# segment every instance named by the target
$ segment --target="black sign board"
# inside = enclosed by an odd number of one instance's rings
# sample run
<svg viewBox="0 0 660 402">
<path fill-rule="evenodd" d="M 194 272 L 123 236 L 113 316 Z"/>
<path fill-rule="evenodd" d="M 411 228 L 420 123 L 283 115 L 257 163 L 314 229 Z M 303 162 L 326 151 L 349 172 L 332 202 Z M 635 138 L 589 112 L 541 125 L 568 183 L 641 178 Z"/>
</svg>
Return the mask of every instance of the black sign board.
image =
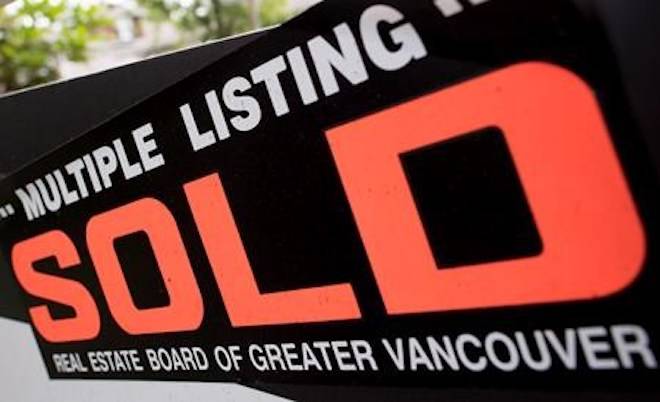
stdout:
<svg viewBox="0 0 660 402">
<path fill-rule="evenodd" d="M 326 2 L 102 125 L 0 182 L 0 211 L 4 251 L 26 296 L 28 311 L 52 378 L 98 378 L 421 386 L 431 387 L 498 386 L 564 389 L 655 389 L 657 320 L 648 310 L 657 303 L 657 182 L 623 98 L 607 40 L 599 27 L 570 1 L 475 0 Z"/>
</svg>

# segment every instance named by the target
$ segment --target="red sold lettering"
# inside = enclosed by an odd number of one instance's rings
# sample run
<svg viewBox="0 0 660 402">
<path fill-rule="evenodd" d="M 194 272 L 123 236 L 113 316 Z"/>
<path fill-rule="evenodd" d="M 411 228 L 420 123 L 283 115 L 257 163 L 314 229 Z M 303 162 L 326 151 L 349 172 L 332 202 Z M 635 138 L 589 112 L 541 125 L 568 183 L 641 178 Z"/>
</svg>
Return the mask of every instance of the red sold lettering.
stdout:
<svg viewBox="0 0 660 402">
<path fill-rule="evenodd" d="M 545 63 L 523 63 L 472 80 L 330 130 L 327 136 L 384 301 L 389 313 L 398 314 L 552 302 L 603 297 L 626 287 L 641 270 L 645 252 L 644 233 L 596 100 L 592 92 L 582 80 L 568 70 Z M 539 256 L 441 270 L 437 269 L 399 159 L 401 153 L 492 125 L 500 126 L 510 148 L 544 244 L 543 252 Z"/>
<path fill-rule="evenodd" d="M 186 184 L 184 188 L 214 274 L 225 303 L 232 325 L 237 326 L 266 325 L 326 321 L 360 318 L 360 312 L 350 284 L 341 284 L 264 294 L 260 293 L 222 186 L 219 175 L 213 174 Z"/>
<path fill-rule="evenodd" d="M 185 248 L 173 216 L 164 204 L 152 198 L 145 198 L 113 210 L 94 216 L 87 224 L 87 244 L 104 294 L 107 300 L 110 311 L 117 322 L 128 334 L 140 334 L 194 330 L 201 324 L 204 310 L 203 303 Z M 114 247 L 114 239 L 137 232 L 144 232 L 149 238 L 170 299 L 170 305 L 145 309 L 138 309 L 133 302 Z"/>
<path fill-rule="evenodd" d="M 70 306 L 75 311 L 75 317 L 54 319 L 51 315 L 46 305 L 31 306 L 28 311 L 36 330 L 49 342 L 58 342 L 77 341 L 93 339 L 98 335 L 100 328 L 100 317 L 94 300 L 86 288 L 81 284 L 75 281 L 39 272 L 34 269 L 34 263 L 45 258 L 54 257 L 61 269 L 70 269 L 81 263 L 75 246 L 67 235 L 60 231 L 50 231 L 16 244 L 11 251 L 12 264 L 17 280 L 26 292 L 36 297 Z"/>
<path fill-rule="evenodd" d="M 641 270 L 646 249 L 643 229 L 594 94 L 582 80 L 564 68 L 542 63 L 525 63 L 506 68 L 328 130 L 327 138 L 388 314 L 402 314 L 591 299 L 607 296 L 628 286 Z M 400 154 L 489 126 L 497 126 L 503 132 L 544 245 L 541 255 L 438 270 L 400 161 Z M 145 198 L 90 218 L 87 228 L 87 244 L 112 316 L 128 334 L 141 334 L 195 330 L 203 320 L 204 306 L 181 236 L 171 212 L 159 200 Z M 218 173 L 187 182 L 183 187 L 215 279 L 233 327 L 358 319 L 361 314 L 350 283 L 268 293 L 260 293 Z M 63 232 L 52 231 L 14 245 L 11 262 L 21 285 L 32 296 L 73 306 L 77 317 L 54 320 L 43 305 L 29 309 L 36 329 L 49 343 L 91 339 L 98 334 L 100 323 L 94 300 L 81 283 L 35 272 L 33 262 L 53 255 L 64 270 L 80 263 L 75 247 Z M 166 284 L 170 305 L 140 310 L 133 303 L 113 245 L 115 239 L 140 231 L 147 234 Z"/>
</svg>

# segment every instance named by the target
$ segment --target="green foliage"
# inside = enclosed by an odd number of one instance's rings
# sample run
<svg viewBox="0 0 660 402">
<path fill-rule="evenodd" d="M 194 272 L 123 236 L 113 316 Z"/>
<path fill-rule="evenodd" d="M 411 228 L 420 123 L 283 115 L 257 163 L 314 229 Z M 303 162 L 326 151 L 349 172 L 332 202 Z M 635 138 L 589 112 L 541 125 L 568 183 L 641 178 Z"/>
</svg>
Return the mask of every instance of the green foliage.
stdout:
<svg viewBox="0 0 660 402">
<path fill-rule="evenodd" d="M 175 24 L 181 31 L 190 35 L 197 40 L 204 40 L 215 39 L 246 31 L 254 28 L 249 3 L 259 4 L 258 16 L 261 20 L 261 25 L 273 25 L 283 21 L 289 17 L 287 10 L 287 0 L 255 0 L 251 2 L 243 0 L 139 0 L 140 4 L 147 9 L 149 17 L 153 20 L 159 22 L 169 21 Z"/>
<path fill-rule="evenodd" d="M 63 57 L 73 61 L 85 61 L 89 41 L 95 37 L 95 33 L 99 28 L 108 24 L 108 20 L 103 15 L 100 6 L 72 0 L 18 0 L 0 9 L 0 85 L 4 86 L 3 90 L 11 90 L 47 82 L 58 78 L 58 58 Z"/>
<path fill-rule="evenodd" d="M 287 10 L 287 0 L 261 0 L 260 11 L 259 9 L 260 21 L 262 26 L 269 26 L 279 24 L 289 18 L 290 16 Z"/>
<path fill-rule="evenodd" d="M 4 7 L 0 7 L 0 92 L 48 82 L 59 77 L 58 65 L 60 60 L 85 61 L 89 44 L 110 22 L 103 14 L 104 9 L 97 0 L 17 0 Z M 219 38 L 253 29 L 257 20 L 261 26 L 279 24 L 289 17 L 286 0 L 138 0 L 147 12 L 147 17 L 156 22 L 173 23 L 189 40 L 206 40 Z"/>
</svg>

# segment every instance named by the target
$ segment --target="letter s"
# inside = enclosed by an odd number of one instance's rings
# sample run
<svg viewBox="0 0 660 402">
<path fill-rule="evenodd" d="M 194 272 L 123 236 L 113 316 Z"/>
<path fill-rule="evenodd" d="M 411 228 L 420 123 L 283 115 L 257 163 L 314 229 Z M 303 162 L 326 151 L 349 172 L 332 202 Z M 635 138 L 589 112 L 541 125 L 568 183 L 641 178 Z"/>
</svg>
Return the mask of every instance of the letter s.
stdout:
<svg viewBox="0 0 660 402">
<path fill-rule="evenodd" d="M 80 259 L 75 246 L 67 235 L 63 231 L 53 230 L 18 243 L 13 246 L 11 253 L 12 264 L 17 280 L 26 292 L 35 297 L 67 305 L 74 309 L 76 315 L 72 318 L 54 319 L 51 315 L 48 308 L 45 304 L 30 307 L 28 311 L 34 326 L 41 336 L 50 342 L 56 343 L 94 339 L 100 331 L 100 317 L 94 300 L 86 288 L 76 281 L 38 272 L 34 268 L 33 263 L 49 257 L 55 257 L 60 269 L 67 269 L 80 264 Z"/>
</svg>

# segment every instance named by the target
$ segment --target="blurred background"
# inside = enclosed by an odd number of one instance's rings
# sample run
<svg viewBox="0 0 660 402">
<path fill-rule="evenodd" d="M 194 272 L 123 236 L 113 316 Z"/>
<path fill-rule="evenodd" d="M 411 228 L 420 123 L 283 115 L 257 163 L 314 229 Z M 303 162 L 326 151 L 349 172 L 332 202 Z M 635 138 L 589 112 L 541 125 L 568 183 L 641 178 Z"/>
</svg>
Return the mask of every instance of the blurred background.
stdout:
<svg viewBox="0 0 660 402">
<path fill-rule="evenodd" d="M 67 79 L 96 72 L 142 59 L 157 54 L 283 22 L 320 0 L 13 0 L 0 0 L 0 94 L 61 79 Z"/>
</svg>

